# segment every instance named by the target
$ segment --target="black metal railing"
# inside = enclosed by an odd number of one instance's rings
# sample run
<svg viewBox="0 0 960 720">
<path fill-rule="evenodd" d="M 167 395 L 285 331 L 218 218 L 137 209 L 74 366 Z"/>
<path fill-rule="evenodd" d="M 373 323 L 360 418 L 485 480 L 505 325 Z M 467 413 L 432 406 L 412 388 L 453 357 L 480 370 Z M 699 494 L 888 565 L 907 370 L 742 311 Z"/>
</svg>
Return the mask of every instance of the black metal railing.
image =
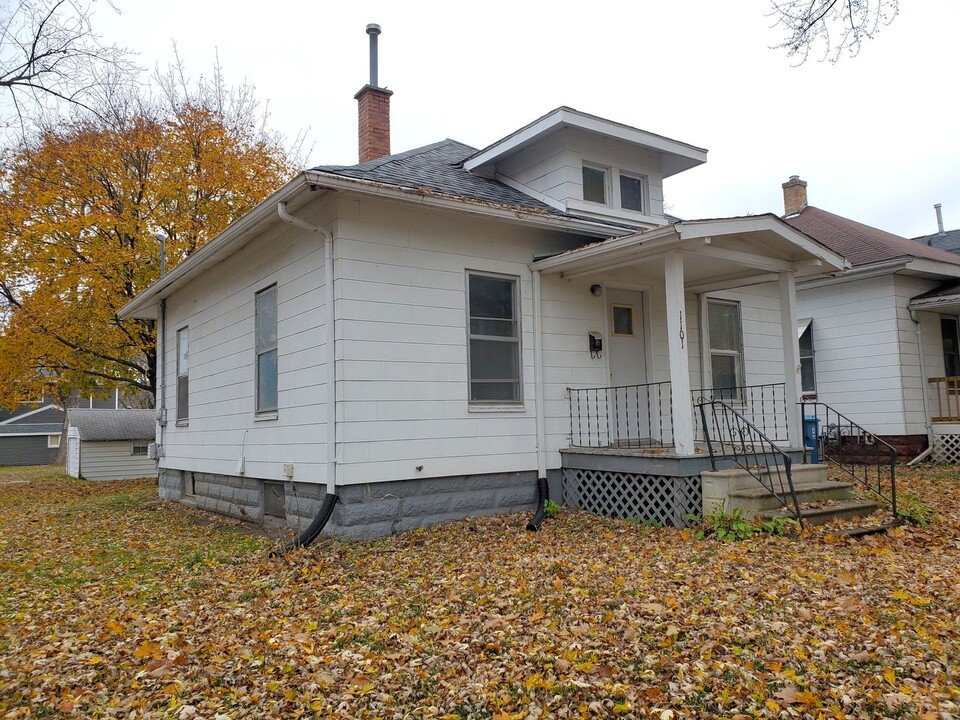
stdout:
<svg viewBox="0 0 960 720">
<path fill-rule="evenodd" d="M 669 381 L 645 384 L 595 388 L 568 389 L 571 427 L 571 447 L 658 449 L 672 447 L 673 443 L 671 394 Z"/>
<path fill-rule="evenodd" d="M 693 405 L 697 406 L 706 402 L 721 401 L 733 408 L 765 436 L 771 438 L 774 442 L 787 443 L 790 439 L 788 435 L 788 413 L 784 383 L 771 383 L 767 384 L 733 387 L 696 389 L 691 392 Z M 701 426 L 698 430 L 698 440 L 706 441 L 703 435 L 704 430 Z"/>
<path fill-rule="evenodd" d="M 635 385 L 576 389 L 568 388 L 572 447 L 653 449 L 665 449 L 673 446 L 671 383 L 667 381 Z M 700 402 L 725 401 L 766 436 L 777 442 L 787 442 L 787 408 L 784 383 L 719 388 L 700 388 L 691 391 L 691 406 L 695 408 Z M 703 427 L 696 427 L 696 442 L 705 442 Z"/>
<path fill-rule="evenodd" d="M 809 425 L 813 417 L 817 417 L 816 446 L 819 458 L 832 464 L 885 501 L 890 505 L 894 518 L 897 519 L 896 466 L 897 451 L 894 447 L 826 404 L 819 402 L 805 402 L 800 404 L 805 425 Z M 805 447 L 805 457 L 809 454 L 810 448 Z"/>
<path fill-rule="evenodd" d="M 746 471 L 771 495 L 803 526 L 801 510 L 792 477 L 792 458 L 746 417 L 726 401 L 715 399 L 702 401 L 697 404 L 713 471 L 717 470 L 717 458 L 722 457 L 733 462 Z"/>
</svg>

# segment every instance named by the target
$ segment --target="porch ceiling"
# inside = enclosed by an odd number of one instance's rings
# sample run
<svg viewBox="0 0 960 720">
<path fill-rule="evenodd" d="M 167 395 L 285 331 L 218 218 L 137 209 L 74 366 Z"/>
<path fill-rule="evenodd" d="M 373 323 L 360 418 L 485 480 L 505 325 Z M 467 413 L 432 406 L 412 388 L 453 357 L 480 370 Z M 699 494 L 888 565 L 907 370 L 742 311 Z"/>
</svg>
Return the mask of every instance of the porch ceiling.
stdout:
<svg viewBox="0 0 960 720">
<path fill-rule="evenodd" d="M 576 277 L 604 273 L 629 276 L 632 281 L 656 281 L 663 278 L 664 259 L 670 252 L 681 252 L 684 257 L 684 276 L 687 289 L 703 290 L 742 286 L 776 279 L 776 273 L 792 271 L 799 278 L 809 278 L 835 273 L 849 266 L 842 258 L 772 215 L 712 220 L 685 221 L 624 237 L 601 242 L 533 263 L 532 268 L 566 277 Z"/>
</svg>

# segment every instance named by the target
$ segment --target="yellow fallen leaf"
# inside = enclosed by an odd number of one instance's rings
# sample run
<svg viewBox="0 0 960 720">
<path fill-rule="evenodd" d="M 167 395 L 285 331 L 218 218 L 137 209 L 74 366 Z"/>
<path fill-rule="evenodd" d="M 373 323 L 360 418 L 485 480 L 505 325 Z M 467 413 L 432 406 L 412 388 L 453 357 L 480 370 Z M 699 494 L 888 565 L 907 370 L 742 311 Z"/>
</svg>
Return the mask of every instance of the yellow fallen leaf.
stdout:
<svg viewBox="0 0 960 720">
<path fill-rule="evenodd" d="M 883 676 L 890 685 L 894 685 L 896 678 L 896 674 L 893 668 L 889 667 L 885 667 L 883 670 Z"/>
</svg>

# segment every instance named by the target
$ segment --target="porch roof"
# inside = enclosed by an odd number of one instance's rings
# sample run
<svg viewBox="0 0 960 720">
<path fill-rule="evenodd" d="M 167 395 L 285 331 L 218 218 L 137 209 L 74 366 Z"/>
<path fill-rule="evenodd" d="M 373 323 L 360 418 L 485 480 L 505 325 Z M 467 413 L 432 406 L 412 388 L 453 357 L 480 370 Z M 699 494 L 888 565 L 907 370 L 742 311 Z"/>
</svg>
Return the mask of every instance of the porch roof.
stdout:
<svg viewBox="0 0 960 720">
<path fill-rule="evenodd" d="M 798 279 L 816 277 L 849 269 L 850 263 L 830 249 L 784 222 L 772 213 L 766 215 L 682 221 L 589 245 L 533 262 L 531 267 L 544 273 L 576 277 L 628 268 L 641 274 L 649 273 L 651 280 L 662 276 L 662 262 L 667 253 L 678 251 L 685 255 L 684 272 L 687 289 L 699 291 L 715 290 L 771 281 L 781 272 L 794 271 Z"/>
</svg>

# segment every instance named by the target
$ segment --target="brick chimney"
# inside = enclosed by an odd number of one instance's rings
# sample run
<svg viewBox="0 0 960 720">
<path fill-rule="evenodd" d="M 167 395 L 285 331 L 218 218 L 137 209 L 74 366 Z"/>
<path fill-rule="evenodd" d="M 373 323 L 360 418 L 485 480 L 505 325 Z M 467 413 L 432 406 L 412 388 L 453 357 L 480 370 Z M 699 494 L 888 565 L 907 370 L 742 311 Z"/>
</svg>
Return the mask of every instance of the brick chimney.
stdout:
<svg viewBox="0 0 960 720">
<path fill-rule="evenodd" d="M 795 215 L 807 206 L 807 182 L 800 180 L 798 176 L 792 175 L 788 181 L 782 184 L 784 200 L 784 216 L 788 216 Z"/>
<path fill-rule="evenodd" d="M 359 162 L 364 163 L 390 155 L 390 98 L 392 91 L 378 86 L 377 71 L 377 38 L 382 29 L 376 24 L 368 24 L 366 30 L 370 38 L 370 82 L 355 95 L 358 105 Z"/>
</svg>

